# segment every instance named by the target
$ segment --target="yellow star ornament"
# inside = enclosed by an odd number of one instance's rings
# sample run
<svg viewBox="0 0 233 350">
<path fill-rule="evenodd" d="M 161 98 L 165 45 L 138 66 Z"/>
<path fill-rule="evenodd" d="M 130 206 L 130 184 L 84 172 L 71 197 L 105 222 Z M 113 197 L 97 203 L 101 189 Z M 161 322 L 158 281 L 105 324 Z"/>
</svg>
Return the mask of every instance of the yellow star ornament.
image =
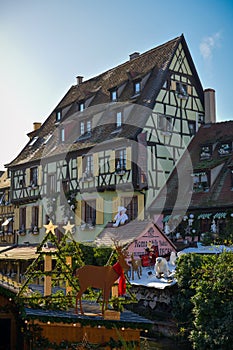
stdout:
<svg viewBox="0 0 233 350">
<path fill-rule="evenodd" d="M 43 225 L 46 229 L 46 233 L 47 235 L 50 231 L 54 236 L 55 234 L 54 230 L 59 226 L 53 224 L 51 220 L 50 221 L 48 225 Z"/>
<path fill-rule="evenodd" d="M 65 228 L 65 234 L 64 232 L 65 235 L 69 233 L 69 232 L 72 233 L 72 230 L 75 225 L 70 223 L 70 221 L 68 221 L 67 225 L 63 226 L 64 230 Z"/>
</svg>

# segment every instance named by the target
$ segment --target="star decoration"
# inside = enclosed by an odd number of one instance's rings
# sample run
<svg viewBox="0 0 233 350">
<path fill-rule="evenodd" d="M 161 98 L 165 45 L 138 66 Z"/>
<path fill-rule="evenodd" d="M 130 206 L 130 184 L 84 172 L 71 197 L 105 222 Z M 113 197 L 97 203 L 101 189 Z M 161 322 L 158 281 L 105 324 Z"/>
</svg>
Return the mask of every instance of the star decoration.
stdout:
<svg viewBox="0 0 233 350">
<path fill-rule="evenodd" d="M 70 223 L 70 221 L 68 221 L 67 225 L 63 226 L 63 227 L 65 230 L 65 235 L 69 233 L 69 232 L 72 233 L 72 230 L 75 225 Z"/>
<path fill-rule="evenodd" d="M 54 236 L 55 234 L 54 230 L 59 226 L 53 224 L 51 220 L 50 221 L 48 225 L 43 225 L 46 229 L 46 233 L 47 235 L 50 231 Z"/>
</svg>

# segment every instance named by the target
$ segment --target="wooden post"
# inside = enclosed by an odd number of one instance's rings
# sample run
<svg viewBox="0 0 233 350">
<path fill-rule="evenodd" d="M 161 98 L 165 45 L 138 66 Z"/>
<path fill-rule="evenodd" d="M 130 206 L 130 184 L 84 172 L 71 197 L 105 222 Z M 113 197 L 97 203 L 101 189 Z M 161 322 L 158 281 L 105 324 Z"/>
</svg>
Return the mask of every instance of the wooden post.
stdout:
<svg viewBox="0 0 233 350">
<path fill-rule="evenodd" d="M 118 298 L 119 297 L 118 288 L 118 284 L 114 284 L 112 287 L 112 292 L 111 290 L 112 294 L 112 297 L 114 297 Z"/>
<path fill-rule="evenodd" d="M 16 276 L 16 280 L 19 284 L 21 282 L 20 279 L 20 263 L 18 260 L 16 263 L 17 269 Z"/>
<path fill-rule="evenodd" d="M 45 275 L 44 280 L 44 296 L 52 295 L 51 294 L 52 279 L 51 276 L 49 276 Z M 52 256 L 46 254 L 44 260 L 44 271 L 47 272 L 51 272 L 52 270 Z"/>
<path fill-rule="evenodd" d="M 69 292 L 70 294 L 72 290 L 72 288 L 69 284 L 69 282 L 67 279 L 66 281 L 66 294 L 67 296 Z M 66 264 L 71 267 L 72 265 L 72 258 L 71 256 L 67 256 L 66 259 Z"/>
</svg>

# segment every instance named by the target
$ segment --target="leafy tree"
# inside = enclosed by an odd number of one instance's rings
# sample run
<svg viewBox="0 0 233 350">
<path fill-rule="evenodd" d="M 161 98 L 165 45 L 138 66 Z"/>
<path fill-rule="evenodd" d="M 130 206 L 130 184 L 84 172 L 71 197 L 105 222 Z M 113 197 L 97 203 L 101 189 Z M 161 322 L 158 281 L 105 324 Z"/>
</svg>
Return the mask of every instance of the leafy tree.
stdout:
<svg viewBox="0 0 233 350">
<path fill-rule="evenodd" d="M 196 281 L 196 292 L 192 299 L 194 306 L 193 312 L 194 318 L 194 328 L 191 332 L 190 338 L 193 344 L 193 349 L 204 350 L 212 349 L 217 350 L 228 350 L 232 349 L 233 337 L 233 281 L 232 277 L 233 269 L 233 254 L 225 252 L 219 255 L 215 255 L 213 261 L 209 260 L 209 262 L 202 267 L 202 278 Z"/>
<path fill-rule="evenodd" d="M 224 252 L 219 255 L 205 255 L 191 254 L 183 255 L 179 258 L 178 263 L 176 276 L 178 281 L 178 290 L 174 300 L 174 312 L 180 332 L 180 334 L 183 338 L 192 342 L 192 348 L 200 350 L 227 350 L 232 348 L 233 336 L 233 325 L 232 321 L 233 309 L 233 284 L 232 280 L 233 264 L 233 253 Z"/>
</svg>

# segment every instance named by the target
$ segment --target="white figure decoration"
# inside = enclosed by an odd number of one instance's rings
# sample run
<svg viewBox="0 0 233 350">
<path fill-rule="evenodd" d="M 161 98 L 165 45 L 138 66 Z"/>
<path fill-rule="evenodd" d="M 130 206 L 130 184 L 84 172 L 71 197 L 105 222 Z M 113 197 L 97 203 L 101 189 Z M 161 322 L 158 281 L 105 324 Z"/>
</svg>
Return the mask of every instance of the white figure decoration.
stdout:
<svg viewBox="0 0 233 350">
<path fill-rule="evenodd" d="M 118 207 L 118 212 L 114 219 L 115 223 L 114 222 L 113 227 L 119 227 L 117 226 L 125 224 L 128 219 L 128 215 L 126 214 L 126 210 L 128 210 L 124 207 Z"/>
<path fill-rule="evenodd" d="M 170 232 L 170 227 L 166 221 L 164 228 L 164 232 L 167 236 Z"/>
<path fill-rule="evenodd" d="M 166 259 L 162 257 L 158 257 L 157 256 L 156 261 L 154 268 L 155 272 L 157 278 L 161 278 L 162 276 L 166 278 L 167 278 L 169 274 L 168 263 Z"/>
<path fill-rule="evenodd" d="M 217 231 L 217 227 L 214 219 L 212 222 L 211 228 L 211 232 L 216 233 Z"/>
<path fill-rule="evenodd" d="M 176 264 L 177 256 L 175 252 L 173 250 L 170 255 L 169 263 L 173 266 L 177 265 Z"/>
</svg>

